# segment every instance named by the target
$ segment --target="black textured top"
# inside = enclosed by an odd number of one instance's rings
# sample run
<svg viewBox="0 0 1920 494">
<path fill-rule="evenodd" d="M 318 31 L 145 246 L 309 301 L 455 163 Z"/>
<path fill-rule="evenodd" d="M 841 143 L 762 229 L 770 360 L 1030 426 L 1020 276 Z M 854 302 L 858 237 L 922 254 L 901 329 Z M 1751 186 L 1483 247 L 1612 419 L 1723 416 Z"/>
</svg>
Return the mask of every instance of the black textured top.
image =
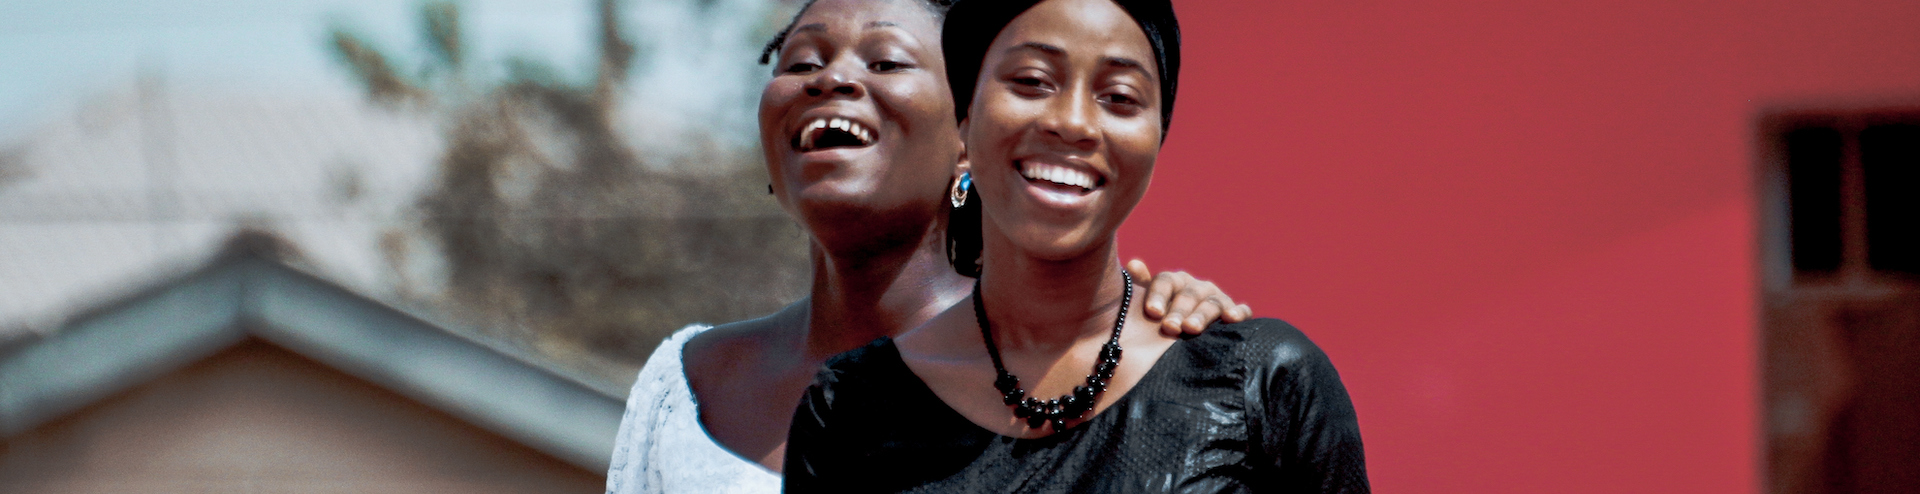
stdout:
<svg viewBox="0 0 1920 494">
<path fill-rule="evenodd" d="M 983 429 L 946 405 L 905 365 L 892 339 L 884 338 L 829 360 L 795 412 L 784 467 L 786 492 L 982 492 L 1035 493 L 1074 492 L 1282 492 L 1369 493 L 1361 440 L 1352 403 L 1328 357 L 1295 327 L 1276 319 L 1258 319 L 1236 324 L 1215 324 L 1202 334 L 1175 343 L 1134 387 L 1106 410 L 1063 432 L 1035 439 L 1014 439 Z"/>
</svg>

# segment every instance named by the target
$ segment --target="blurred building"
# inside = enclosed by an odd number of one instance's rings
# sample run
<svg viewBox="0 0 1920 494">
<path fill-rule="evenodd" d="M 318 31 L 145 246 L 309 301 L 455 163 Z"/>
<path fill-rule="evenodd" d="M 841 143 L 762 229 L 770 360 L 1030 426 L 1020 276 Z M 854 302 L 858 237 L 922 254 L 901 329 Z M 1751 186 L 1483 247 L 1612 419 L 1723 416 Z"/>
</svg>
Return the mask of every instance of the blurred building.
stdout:
<svg viewBox="0 0 1920 494">
<path fill-rule="evenodd" d="M 458 335 L 302 271 L 289 245 L 264 233 L 242 232 L 206 265 L 75 316 L 49 337 L 13 341 L 0 355 L 0 492 L 214 492 L 271 490 L 277 492 L 590 492 L 598 490 L 623 407 L 622 390 L 599 388 L 536 357 Z"/>
<path fill-rule="evenodd" d="M 1920 105 L 1813 107 L 1774 112 L 1761 120 L 1759 176 L 1763 202 L 1762 250 L 1764 271 L 1762 296 L 1768 475 L 1772 492 L 1834 494 L 1899 493 L 1920 492 L 1920 417 L 1914 405 L 1920 398 L 1920 320 L 1920 193 Z"/>
</svg>

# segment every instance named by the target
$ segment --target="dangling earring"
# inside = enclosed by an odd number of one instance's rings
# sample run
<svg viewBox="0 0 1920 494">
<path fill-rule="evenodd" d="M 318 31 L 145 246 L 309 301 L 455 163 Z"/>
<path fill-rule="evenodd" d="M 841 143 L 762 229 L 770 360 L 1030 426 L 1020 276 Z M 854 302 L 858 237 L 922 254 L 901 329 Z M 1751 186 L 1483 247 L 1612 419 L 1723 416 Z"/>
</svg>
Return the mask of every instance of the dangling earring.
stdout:
<svg viewBox="0 0 1920 494">
<path fill-rule="evenodd" d="M 955 180 L 950 190 L 950 202 L 952 207 L 957 208 L 963 207 L 966 203 L 971 189 L 971 180 L 970 173 L 964 173 L 961 177 Z"/>
<path fill-rule="evenodd" d="M 982 247 L 981 232 L 980 201 L 974 200 L 970 172 L 955 180 L 950 190 L 950 202 L 953 207 L 949 211 L 947 230 L 946 254 L 950 265 L 960 274 L 971 277 L 978 277 L 982 268 L 980 255 Z"/>
</svg>

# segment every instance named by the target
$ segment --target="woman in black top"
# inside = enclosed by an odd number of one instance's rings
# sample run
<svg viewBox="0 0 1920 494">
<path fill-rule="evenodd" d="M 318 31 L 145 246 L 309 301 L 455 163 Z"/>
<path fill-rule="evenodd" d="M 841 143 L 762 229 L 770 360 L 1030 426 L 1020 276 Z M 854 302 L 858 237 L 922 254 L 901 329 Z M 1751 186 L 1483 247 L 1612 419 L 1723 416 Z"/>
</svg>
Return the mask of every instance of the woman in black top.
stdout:
<svg viewBox="0 0 1920 494">
<path fill-rule="evenodd" d="M 1179 67 L 1178 28 L 1167 0 L 964 0 L 947 14 L 942 42 L 971 174 L 956 180 L 950 249 L 956 269 L 979 277 L 973 296 L 896 340 L 883 339 L 829 361 L 795 413 L 786 456 L 786 489 L 796 492 L 1150 492 L 1173 491 L 1368 492 L 1363 455 L 1354 409 L 1328 357 L 1296 329 L 1272 318 L 1214 327 L 1194 338 L 1166 337 L 1132 308 L 1133 282 L 1120 268 L 1115 241 L 1117 228 L 1144 193 L 1171 115 Z M 978 251 L 966 244 L 978 224 Z"/>
</svg>

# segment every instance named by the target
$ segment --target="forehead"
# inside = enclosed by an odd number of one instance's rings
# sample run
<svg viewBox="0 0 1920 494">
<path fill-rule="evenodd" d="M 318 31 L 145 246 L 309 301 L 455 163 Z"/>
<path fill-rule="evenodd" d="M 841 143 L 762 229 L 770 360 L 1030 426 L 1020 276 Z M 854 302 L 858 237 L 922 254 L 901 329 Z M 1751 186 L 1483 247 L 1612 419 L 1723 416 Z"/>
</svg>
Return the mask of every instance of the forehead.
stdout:
<svg viewBox="0 0 1920 494">
<path fill-rule="evenodd" d="M 938 25 L 935 16 L 922 0 L 819 0 L 810 6 L 794 24 L 795 34 L 805 31 L 819 31 L 851 33 L 870 28 L 881 27 L 893 27 L 907 30 L 924 39 L 938 40 Z"/>
<path fill-rule="evenodd" d="M 1151 64 L 1153 58 L 1152 47 L 1145 34 L 1131 16 L 1110 0 L 1045 0 L 1019 15 L 995 38 L 992 49 L 997 51 L 1024 43 L 1035 42 L 1063 48 L 1068 56 L 1123 57 Z"/>
</svg>

